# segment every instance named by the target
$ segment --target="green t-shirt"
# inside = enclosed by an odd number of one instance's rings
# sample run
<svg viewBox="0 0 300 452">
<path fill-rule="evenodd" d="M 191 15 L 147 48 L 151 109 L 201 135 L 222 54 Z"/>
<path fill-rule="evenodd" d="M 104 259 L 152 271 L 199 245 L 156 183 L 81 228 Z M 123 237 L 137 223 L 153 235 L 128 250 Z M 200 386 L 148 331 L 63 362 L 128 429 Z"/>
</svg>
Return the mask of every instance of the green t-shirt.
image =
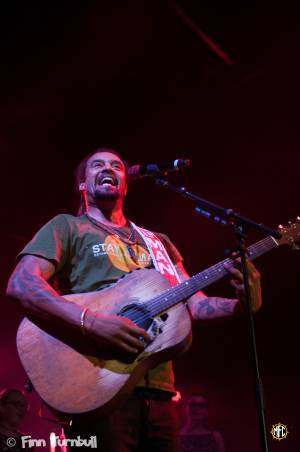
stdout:
<svg viewBox="0 0 300 452">
<path fill-rule="evenodd" d="M 44 258 L 53 262 L 56 268 L 54 276 L 50 282 L 61 295 L 73 293 L 80 293 L 99 290 L 109 286 L 131 271 L 138 268 L 154 267 L 147 248 L 142 238 L 136 232 L 135 244 L 129 247 L 121 239 L 117 234 L 113 234 L 103 228 L 93 220 L 84 215 L 77 217 L 67 214 L 60 214 L 43 226 L 21 252 L 18 257 L 30 254 Z M 174 392 L 174 378 L 171 362 L 159 364 L 156 368 L 150 370 L 146 376 L 140 381 L 139 386 L 153 387 Z M 174 265 L 183 258 L 166 235 L 156 233 L 164 245 Z"/>
</svg>

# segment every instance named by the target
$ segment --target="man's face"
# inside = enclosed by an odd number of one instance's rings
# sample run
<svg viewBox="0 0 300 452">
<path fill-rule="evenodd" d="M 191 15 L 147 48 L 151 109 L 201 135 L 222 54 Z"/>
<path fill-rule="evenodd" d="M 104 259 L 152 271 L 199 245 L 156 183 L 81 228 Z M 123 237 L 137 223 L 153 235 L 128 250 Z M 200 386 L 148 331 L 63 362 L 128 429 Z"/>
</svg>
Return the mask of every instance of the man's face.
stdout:
<svg viewBox="0 0 300 452">
<path fill-rule="evenodd" d="M 190 399 L 188 407 L 189 407 L 189 413 L 192 418 L 202 420 L 207 418 L 208 414 L 207 409 L 207 405 L 206 401 L 203 397 L 199 395 L 200 396 L 194 396 Z"/>
<path fill-rule="evenodd" d="M 9 425 L 15 428 L 19 426 L 26 414 L 28 409 L 28 405 L 27 401 L 24 396 L 20 393 L 12 393 L 8 395 L 6 400 L 1 403 L 1 415 L 6 421 Z"/>
<path fill-rule="evenodd" d="M 88 200 L 90 201 L 114 201 L 119 199 L 123 199 L 127 192 L 126 173 L 125 165 L 118 156 L 110 152 L 106 152 L 98 152 L 91 156 L 87 163 L 86 170 L 86 176 L 85 183 L 83 185 L 87 192 Z"/>
</svg>

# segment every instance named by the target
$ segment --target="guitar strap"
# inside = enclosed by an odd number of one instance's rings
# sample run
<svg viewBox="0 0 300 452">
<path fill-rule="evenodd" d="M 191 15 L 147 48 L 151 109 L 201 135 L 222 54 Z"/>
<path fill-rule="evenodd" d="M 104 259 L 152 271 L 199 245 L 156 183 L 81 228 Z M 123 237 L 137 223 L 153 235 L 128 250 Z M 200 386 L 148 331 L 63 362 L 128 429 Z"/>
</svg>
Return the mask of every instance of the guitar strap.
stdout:
<svg viewBox="0 0 300 452">
<path fill-rule="evenodd" d="M 161 240 L 152 232 L 138 226 L 131 222 L 132 227 L 138 232 L 143 239 L 147 247 L 153 262 L 155 269 L 158 271 L 170 282 L 171 286 L 177 285 L 180 281 L 178 273 L 165 248 Z"/>
</svg>

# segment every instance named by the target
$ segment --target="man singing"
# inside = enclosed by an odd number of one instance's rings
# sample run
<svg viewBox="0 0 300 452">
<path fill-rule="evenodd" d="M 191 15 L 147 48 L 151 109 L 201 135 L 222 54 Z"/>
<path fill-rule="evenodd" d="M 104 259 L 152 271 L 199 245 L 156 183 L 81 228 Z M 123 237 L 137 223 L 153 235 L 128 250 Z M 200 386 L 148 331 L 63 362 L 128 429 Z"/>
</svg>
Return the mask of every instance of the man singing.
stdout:
<svg viewBox="0 0 300 452">
<path fill-rule="evenodd" d="M 92 341 L 104 353 L 115 354 L 133 358 L 151 342 L 150 334 L 126 317 L 96 312 L 78 305 L 63 296 L 68 294 L 98 291 L 107 288 L 135 269 L 153 268 L 164 273 L 159 263 L 160 257 L 167 263 L 177 281 L 186 281 L 189 277 L 184 268 L 181 255 L 167 236 L 140 228 L 125 217 L 123 207 L 128 185 L 127 164 L 113 149 L 100 148 L 86 157 L 78 166 L 76 174 L 77 187 L 81 194 L 81 203 L 78 215 L 62 214 L 55 217 L 39 230 L 18 256 L 18 263 L 9 281 L 7 294 L 19 300 L 30 317 L 73 333 L 87 343 Z M 97 436 L 98 449 L 105 451 L 179 451 L 178 426 L 174 404 L 171 399 L 175 392 L 172 365 L 168 360 L 147 371 L 137 384 L 130 397 L 108 416 L 91 422 L 75 421 L 66 433 L 69 438 Z M 232 275 L 232 283 L 236 290 L 237 299 L 210 297 L 199 291 L 187 300 L 188 308 L 193 319 L 208 319 L 233 315 L 244 296 L 243 278 L 236 262 L 236 266 L 229 266 L 225 269 Z M 260 276 L 252 263 L 248 262 L 249 278 L 253 312 L 257 311 L 261 304 Z M 160 256 L 152 246 L 150 236 L 159 246 Z"/>
</svg>

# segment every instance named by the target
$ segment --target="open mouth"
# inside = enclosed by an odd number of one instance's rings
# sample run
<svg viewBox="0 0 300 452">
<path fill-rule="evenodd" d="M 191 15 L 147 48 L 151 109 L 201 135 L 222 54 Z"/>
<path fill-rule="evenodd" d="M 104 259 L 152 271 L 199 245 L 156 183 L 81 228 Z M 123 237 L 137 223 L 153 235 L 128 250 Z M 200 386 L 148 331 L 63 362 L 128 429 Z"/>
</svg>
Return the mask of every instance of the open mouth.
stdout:
<svg viewBox="0 0 300 452">
<path fill-rule="evenodd" d="M 105 176 L 103 177 L 102 177 L 97 181 L 98 185 L 105 186 L 111 186 L 115 187 L 117 185 L 117 181 L 114 177 L 110 176 Z"/>
</svg>

